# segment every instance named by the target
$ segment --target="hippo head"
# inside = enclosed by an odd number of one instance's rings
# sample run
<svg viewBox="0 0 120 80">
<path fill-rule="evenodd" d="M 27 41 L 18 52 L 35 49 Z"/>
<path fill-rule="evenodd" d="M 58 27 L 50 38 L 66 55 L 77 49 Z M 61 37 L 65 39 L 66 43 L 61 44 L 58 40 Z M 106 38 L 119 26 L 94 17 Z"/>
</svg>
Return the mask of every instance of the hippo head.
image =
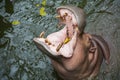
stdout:
<svg viewBox="0 0 120 80">
<path fill-rule="evenodd" d="M 44 38 L 43 36 L 39 38 L 35 38 L 33 39 L 39 49 L 51 57 L 52 55 L 52 58 L 55 57 L 63 55 L 61 56 L 68 58 L 72 57 L 74 49 L 75 49 L 77 39 L 78 35 L 82 34 L 85 26 L 85 15 L 82 9 L 79 8 L 74 6 L 75 7 L 71 6 L 61 6 L 57 8 L 58 17 L 57 15 L 56 17 L 60 20 L 60 24 L 65 24 L 64 28 L 61 30 L 57 32 L 55 32 L 47 36 L 47 38 Z M 40 35 L 40 36 L 44 34 L 44 33 L 43 31 Z"/>
<path fill-rule="evenodd" d="M 99 70 L 104 57 L 106 60 L 108 64 L 109 62 L 109 58 L 110 54 L 108 46 L 104 39 L 102 37 L 95 35 L 91 35 L 84 32 L 84 29 L 86 24 L 84 11 L 81 9 L 77 7 L 73 6 L 61 6 L 57 8 L 57 10 L 58 16 L 55 16 L 59 19 L 60 23 L 61 24 L 65 24 L 65 25 L 62 30 L 49 34 L 45 39 L 44 36 L 44 32 L 41 33 L 39 38 L 35 38 L 33 39 L 38 49 L 50 57 L 53 65 L 56 70 L 61 77 L 65 80 L 72 80 L 77 79 L 75 80 L 80 80 L 86 77 L 91 76 L 96 76 L 99 71 Z"/>
</svg>

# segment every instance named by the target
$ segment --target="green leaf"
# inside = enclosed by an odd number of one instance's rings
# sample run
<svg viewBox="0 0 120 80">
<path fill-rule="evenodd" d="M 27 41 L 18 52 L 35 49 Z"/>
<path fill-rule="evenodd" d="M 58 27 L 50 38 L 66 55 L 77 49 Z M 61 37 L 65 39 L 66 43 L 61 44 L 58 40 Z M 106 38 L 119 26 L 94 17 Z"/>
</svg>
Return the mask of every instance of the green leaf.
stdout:
<svg viewBox="0 0 120 80">
<path fill-rule="evenodd" d="M 39 12 L 40 12 L 41 17 L 42 16 L 46 16 L 45 8 L 43 7 L 41 7 Z"/>
<path fill-rule="evenodd" d="M 12 25 L 19 25 L 20 23 L 21 22 L 17 20 L 13 20 L 15 21 L 12 21 Z"/>
</svg>

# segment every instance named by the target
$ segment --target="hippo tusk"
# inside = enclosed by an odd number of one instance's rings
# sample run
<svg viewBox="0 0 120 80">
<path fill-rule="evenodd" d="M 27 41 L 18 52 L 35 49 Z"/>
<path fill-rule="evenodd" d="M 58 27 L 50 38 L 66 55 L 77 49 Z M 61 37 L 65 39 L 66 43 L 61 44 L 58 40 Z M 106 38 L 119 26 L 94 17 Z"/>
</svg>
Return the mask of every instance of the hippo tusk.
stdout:
<svg viewBox="0 0 120 80">
<path fill-rule="evenodd" d="M 45 33 L 44 31 L 40 33 L 39 37 L 42 38 L 44 37 Z"/>
<path fill-rule="evenodd" d="M 61 16 L 59 15 L 57 15 L 56 18 L 61 18 Z"/>
<path fill-rule="evenodd" d="M 64 43 L 63 42 L 61 43 L 57 46 L 56 51 L 58 52 L 63 45 Z"/>
</svg>

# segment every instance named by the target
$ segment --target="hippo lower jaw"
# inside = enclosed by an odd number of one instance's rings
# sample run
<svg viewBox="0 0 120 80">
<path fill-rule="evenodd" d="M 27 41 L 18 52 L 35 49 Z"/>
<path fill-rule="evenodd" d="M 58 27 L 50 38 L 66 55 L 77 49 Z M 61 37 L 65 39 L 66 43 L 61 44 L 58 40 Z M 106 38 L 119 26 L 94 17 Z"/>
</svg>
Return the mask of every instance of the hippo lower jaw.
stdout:
<svg viewBox="0 0 120 80">
<path fill-rule="evenodd" d="M 46 37 L 48 38 L 39 37 L 41 38 L 34 38 L 33 40 L 36 44 L 39 49 L 48 54 L 48 53 L 54 55 L 52 56 L 57 56 L 61 55 L 66 58 L 68 58 L 72 57 L 72 56 L 74 52 L 74 48 L 76 44 L 78 29 L 74 15 L 69 11 L 67 10 L 61 9 L 63 10 L 59 10 L 60 14 L 60 17 L 59 18 L 63 20 L 61 20 L 62 22 L 63 23 L 67 25 L 61 30 L 57 32 L 51 34 Z"/>
<path fill-rule="evenodd" d="M 76 31 L 69 42 L 66 40 L 67 41 L 63 41 L 63 38 L 65 39 L 65 35 L 64 37 L 65 34 L 63 34 L 63 37 L 58 37 L 57 36 L 57 35 L 56 36 L 52 35 L 51 35 L 46 38 L 35 38 L 33 39 L 38 48 L 43 49 L 41 50 L 46 50 L 43 52 L 47 52 L 53 55 L 53 56 L 57 56 L 61 55 L 66 58 L 68 58 L 72 57 L 74 49 L 74 48 L 76 41 L 76 34 L 77 36 Z M 61 32 L 58 33 L 59 34 L 61 35 Z M 53 37 L 55 38 L 51 38 L 51 36 Z M 54 33 L 56 34 L 57 34 L 57 33 Z"/>
</svg>

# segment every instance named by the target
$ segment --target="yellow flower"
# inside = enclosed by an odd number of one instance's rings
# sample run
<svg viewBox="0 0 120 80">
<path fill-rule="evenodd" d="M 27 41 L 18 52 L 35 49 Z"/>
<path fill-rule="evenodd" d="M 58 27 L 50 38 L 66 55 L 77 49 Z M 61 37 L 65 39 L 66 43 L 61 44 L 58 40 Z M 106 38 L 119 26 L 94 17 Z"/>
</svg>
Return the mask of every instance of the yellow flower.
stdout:
<svg viewBox="0 0 120 80">
<path fill-rule="evenodd" d="M 15 21 L 12 21 L 12 25 L 19 25 L 20 23 L 21 22 L 17 20 L 13 20 Z"/>
<path fill-rule="evenodd" d="M 42 16 L 46 16 L 45 8 L 43 7 L 41 7 L 39 12 L 40 12 L 41 17 Z"/>
</svg>

